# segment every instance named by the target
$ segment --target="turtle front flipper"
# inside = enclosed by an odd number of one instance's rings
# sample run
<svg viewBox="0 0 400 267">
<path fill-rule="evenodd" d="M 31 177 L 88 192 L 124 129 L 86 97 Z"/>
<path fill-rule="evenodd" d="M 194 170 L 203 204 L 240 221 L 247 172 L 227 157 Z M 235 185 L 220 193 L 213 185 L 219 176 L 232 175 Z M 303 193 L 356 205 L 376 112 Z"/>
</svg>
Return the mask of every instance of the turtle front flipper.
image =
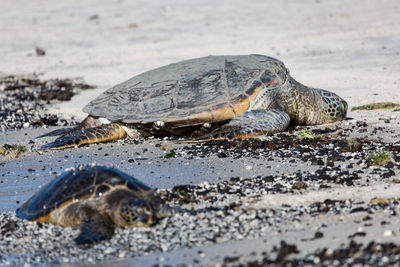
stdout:
<svg viewBox="0 0 400 267">
<path fill-rule="evenodd" d="M 231 139 L 230 140 L 241 138 L 250 138 L 263 135 L 269 133 L 280 132 L 285 130 L 288 126 L 290 122 L 290 117 L 288 113 L 281 109 L 272 109 L 268 110 L 254 110 L 245 112 L 240 116 L 230 121 L 230 122 L 223 126 L 215 132 L 209 134 L 190 141 L 202 141 Z"/>
<path fill-rule="evenodd" d="M 114 225 L 110 219 L 105 215 L 101 214 L 97 212 L 93 214 L 92 213 L 90 218 L 88 218 L 82 222 L 79 235 L 74 239 L 75 243 L 79 245 L 88 245 L 99 242 L 105 240 L 110 239 L 114 233 Z"/>
<path fill-rule="evenodd" d="M 68 135 L 64 135 L 56 139 L 54 142 L 41 146 L 40 149 L 45 150 L 54 150 L 61 149 L 83 145 L 83 144 L 98 143 L 125 138 L 127 134 L 123 127 L 117 124 L 111 123 L 113 124 L 104 124 L 96 127 L 90 128 L 85 128 L 74 132 Z"/>
</svg>

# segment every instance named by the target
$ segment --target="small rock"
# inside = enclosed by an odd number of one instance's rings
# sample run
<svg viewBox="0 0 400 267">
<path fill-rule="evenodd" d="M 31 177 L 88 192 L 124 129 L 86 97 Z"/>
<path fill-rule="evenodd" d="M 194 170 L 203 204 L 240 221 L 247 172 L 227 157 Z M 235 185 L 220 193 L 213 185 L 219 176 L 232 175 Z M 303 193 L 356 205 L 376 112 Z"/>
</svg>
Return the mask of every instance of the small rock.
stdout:
<svg viewBox="0 0 400 267">
<path fill-rule="evenodd" d="M 297 182 L 296 182 L 292 185 L 292 189 L 298 190 L 303 189 L 307 189 L 308 187 L 308 186 L 305 182 L 299 181 Z"/>
<path fill-rule="evenodd" d="M 43 56 L 47 53 L 46 52 L 44 49 L 37 47 L 36 46 L 35 51 L 37 56 Z"/>
<path fill-rule="evenodd" d="M 245 168 L 247 170 L 251 170 L 254 168 L 250 165 L 246 165 Z"/>
<path fill-rule="evenodd" d="M 313 166 L 317 165 L 321 166 L 325 164 L 324 163 L 323 160 L 319 159 L 312 161 L 311 165 L 315 165 Z"/>
<path fill-rule="evenodd" d="M 383 235 L 385 236 L 383 237 L 388 237 L 393 236 L 393 231 L 391 230 L 385 230 Z"/>
<path fill-rule="evenodd" d="M 174 149 L 172 145 L 168 144 L 163 144 L 165 145 L 162 145 L 161 144 L 160 149 L 166 151 L 170 151 Z"/>
<path fill-rule="evenodd" d="M 95 15 L 91 15 L 89 18 L 89 20 L 95 20 L 99 19 L 99 15 L 97 14 L 93 14 Z"/>
</svg>

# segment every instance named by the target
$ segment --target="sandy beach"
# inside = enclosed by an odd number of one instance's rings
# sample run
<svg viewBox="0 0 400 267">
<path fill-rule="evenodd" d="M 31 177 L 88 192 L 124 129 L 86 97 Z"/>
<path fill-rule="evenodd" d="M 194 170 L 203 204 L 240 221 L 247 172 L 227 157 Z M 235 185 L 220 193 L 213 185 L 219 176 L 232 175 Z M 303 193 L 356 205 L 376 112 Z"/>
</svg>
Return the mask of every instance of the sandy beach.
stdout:
<svg viewBox="0 0 400 267">
<path fill-rule="evenodd" d="M 59 151 L 37 151 L 38 147 L 53 138 L 34 139 L 50 130 L 45 128 L 8 129 L 0 133 L 0 144 L 20 144 L 27 148 L 25 154 L 16 159 L 0 158 L 0 265 L 39 264 L 98 264 L 119 266 L 186 265 L 220 266 L 277 263 L 342 265 L 347 263 L 388 264 L 400 256 L 399 230 L 400 114 L 399 109 L 350 111 L 354 107 L 370 103 L 387 102 L 400 103 L 400 2 L 395 0 L 281 1 L 141 1 L 70 1 L 66 2 L 17 0 L 0 2 L 0 75 L 28 76 L 34 74 L 41 80 L 72 78 L 94 85 L 95 89 L 81 90 L 69 101 L 57 101 L 47 107 L 47 112 L 68 120 L 79 121 L 85 117 L 82 107 L 106 89 L 144 71 L 182 60 L 210 55 L 264 54 L 282 60 L 295 79 L 309 86 L 326 89 L 339 95 L 349 103 L 348 119 L 335 124 L 313 127 L 309 130 L 323 135 L 318 140 L 301 143 L 295 139 L 297 128 L 283 134 L 261 139 L 261 143 L 189 145 L 175 140 L 151 138 L 140 143 L 126 140 Z M 69 167 L 91 163 L 116 167 L 168 195 L 176 193 L 174 187 L 188 184 L 191 197 L 200 199 L 178 204 L 199 211 L 195 218 L 187 213 L 167 219 L 152 229 L 119 229 L 111 240 L 85 250 L 75 247 L 72 241 L 78 230 L 26 222 L 15 218 L 14 211 L 42 186 Z M 368 160 L 369 153 L 376 149 L 390 150 L 394 160 L 390 166 L 373 166 Z M 353 152 L 343 152 L 349 139 L 357 139 L 363 149 Z M 170 145 L 177 154 L 175 158 L 165 159 L 166 150 L 159 149 L 164 145 Z M 378 244 L 382 247 L 393 244 L 386 255 L 374 247 Z M 277 144 L 277 150 L 266 149 L 271 142 Z M 332 145 L 324 143 L 326 137 Z M 377 203 L 374 198 L 385 199 Z"/>
</svg>

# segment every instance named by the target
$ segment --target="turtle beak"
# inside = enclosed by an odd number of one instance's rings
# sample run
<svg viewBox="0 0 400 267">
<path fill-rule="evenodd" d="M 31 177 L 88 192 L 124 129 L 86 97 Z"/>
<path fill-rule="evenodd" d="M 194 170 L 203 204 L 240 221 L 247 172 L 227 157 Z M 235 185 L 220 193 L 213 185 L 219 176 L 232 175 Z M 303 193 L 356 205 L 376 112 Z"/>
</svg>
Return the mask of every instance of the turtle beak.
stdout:
<svg viewBox="0 0 400 267">
<path fill-rule="evenodd" d="M 341 119 L 345 119 L 347 114 L 348 105 L 346 101 L 342 100 L 340 104 L 339 110 L 338 113 L 338 117 Z"/>
</svg>

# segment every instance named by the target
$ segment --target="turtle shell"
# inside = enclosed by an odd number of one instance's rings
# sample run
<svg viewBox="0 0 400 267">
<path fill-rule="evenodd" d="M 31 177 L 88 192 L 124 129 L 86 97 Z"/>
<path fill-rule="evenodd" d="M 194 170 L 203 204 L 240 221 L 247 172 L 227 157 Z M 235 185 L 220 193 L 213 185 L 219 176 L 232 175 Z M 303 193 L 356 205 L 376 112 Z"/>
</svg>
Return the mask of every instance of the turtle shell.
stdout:
<svg viewBox="0 0 400 267">
<path fill-rule="evenodd" d="M 154 191 L 149 187 L 133 177 L 114 169 L 100 166 L 89 167 L 81 166 L 73 170 L 68 171 L 56 178 L 29 199 L 21 208 L 17 209 L 16 214 L 18 218 L 32 220 L 36 220 L 47 215 L 58 208 L 62 205 L 78 200 L 100 197 L 105 193 L 117 186 L 125 186 L 140 196 L 153 196 Z"/>
<path fill-rule="evenodd" d="M 209 122 L 217 122 L 231 119 L 244 113 L 262 90 L 268 88 L 278 87 L 285 81 L 288 72 L 281 61 L 270 57 L 259 55 L 243 55 L 239 56 L 211 56 L 178 62 L 143 73 L 109 89 L 85 106 L 83 110 L 93 116 L 106 118 L 111 121 L 116 122 L 143 124 L 158 121 L 163 121 L 177 127 L 189 126 Z"/>
</svg>

